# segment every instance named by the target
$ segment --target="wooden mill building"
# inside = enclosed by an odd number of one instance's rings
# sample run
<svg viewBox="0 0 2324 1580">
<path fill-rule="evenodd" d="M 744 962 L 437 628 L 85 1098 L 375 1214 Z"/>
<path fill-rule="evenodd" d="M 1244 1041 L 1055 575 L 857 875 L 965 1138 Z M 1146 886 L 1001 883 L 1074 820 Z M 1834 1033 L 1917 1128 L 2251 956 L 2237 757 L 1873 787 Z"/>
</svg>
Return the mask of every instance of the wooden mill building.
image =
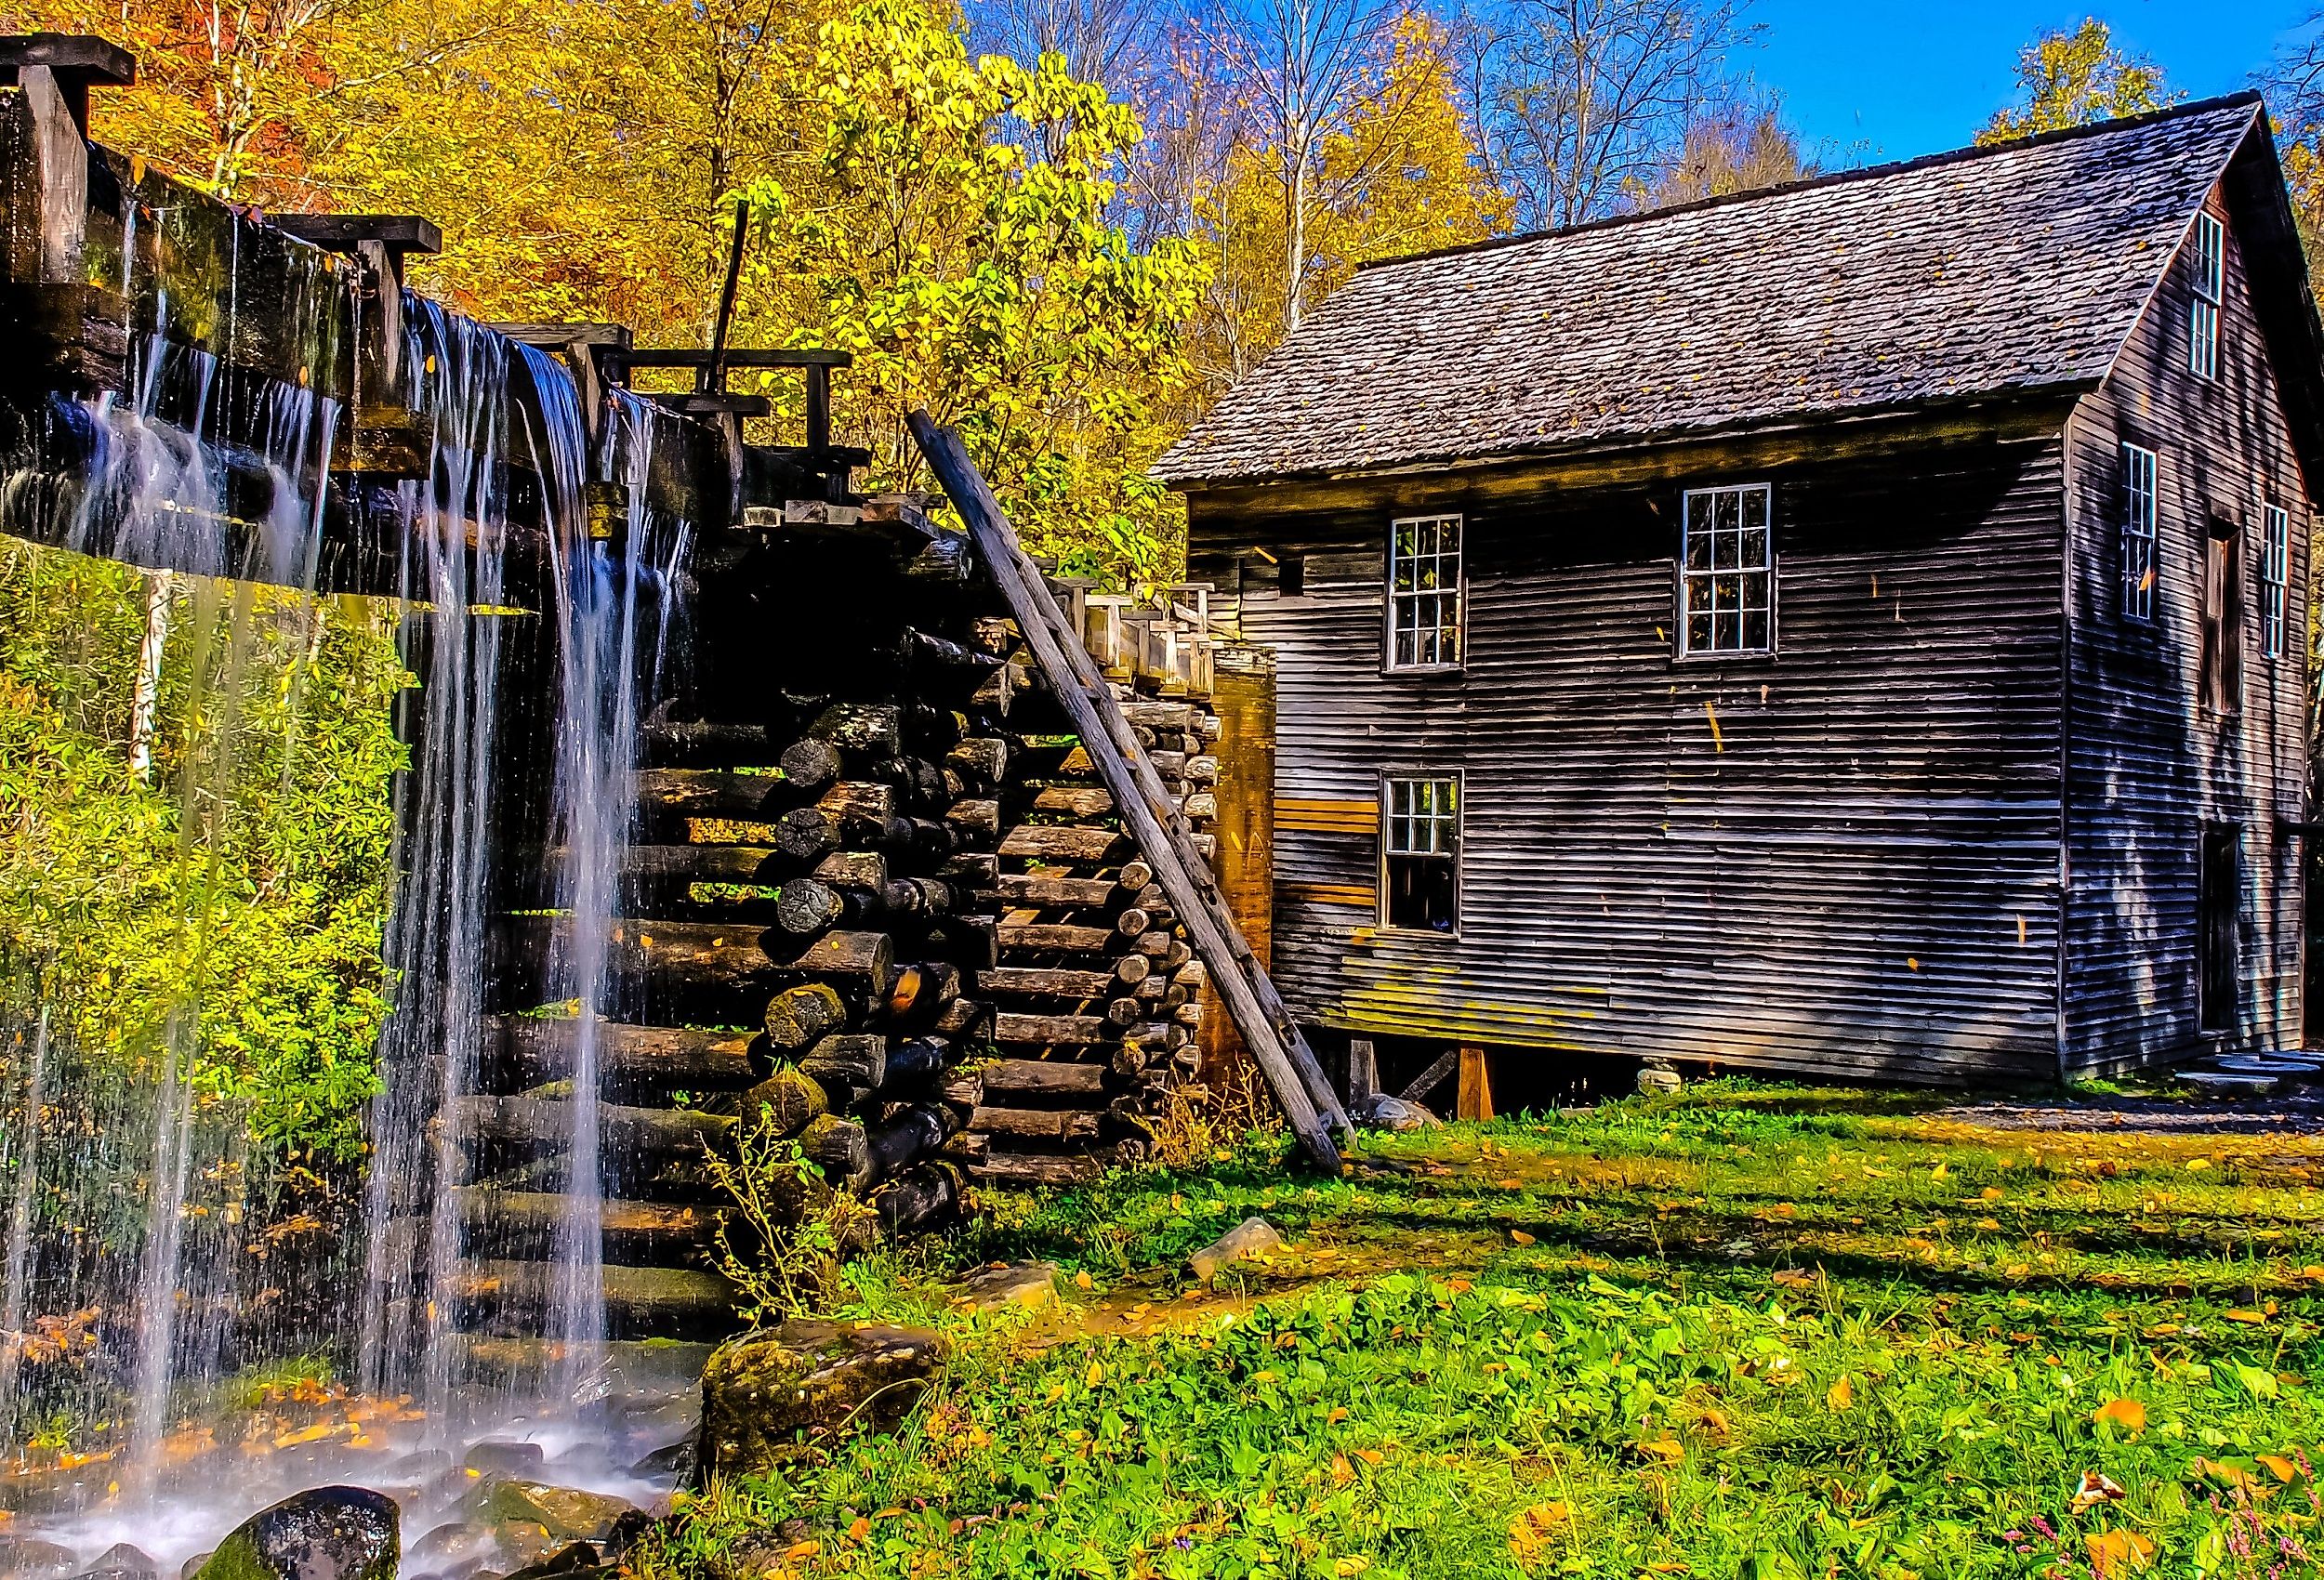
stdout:
<svg viewBox="0 0 2324 1580">
<path fill-rule="evenodd" d="M 2310 522 L 2324 452 L 2324 345 L 2265 109 L 2249 94 L 2067 132 L 1366 268 L 1163 460 L 1159 473 L 1189 499 L 1191 573 L 1276 661 L 1273 965 L 1291 1007 L 1316 1025 L 1504 1050 L 1565 1050 L 1909 1080 L 2046 1077 L 2301 1040 Z"/>
</svg>

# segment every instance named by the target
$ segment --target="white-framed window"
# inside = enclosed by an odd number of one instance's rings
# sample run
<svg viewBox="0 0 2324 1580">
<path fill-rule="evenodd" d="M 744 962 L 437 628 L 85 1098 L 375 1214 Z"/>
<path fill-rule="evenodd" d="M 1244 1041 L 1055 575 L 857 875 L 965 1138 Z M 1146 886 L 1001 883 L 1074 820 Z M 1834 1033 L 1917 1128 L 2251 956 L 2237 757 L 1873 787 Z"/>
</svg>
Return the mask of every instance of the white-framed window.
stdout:
<svg viewBox="0 0 2324 1580">
<path fill-rule="evenodd" d="M 1463 652 L 1462 517 L 1457 513 L 1393 520 L 1389 535 L 1387 663 L 1390 669 L 1433 669 L 1459 667 Z"/>
<path fill-rule="evenodd" d="M 2156 577 L 2157 456 L 2153 451 L 2125 441 L 2122 446 L 2121 584 L 2122 612 L 2126 617 L 2146 622 L 2153 619 Z"/>
<path fill-rule="evenodd" d="M 2285 648 L 2288 599 L 2289 514 L 2283 507 L 2263 506 L 2262 512 L 2261 584 L 2263 654 L 2272 658 L 2281 656 Z"/>
<path fill-rule="evenodd" d="M 1382 781 L 1380 922 L 1391 929 L 1452 934 L 1459 929 L 1460 780 L 1458 774 L 1389 774 Z"/>
<path fill-rule="evenodd" d="M 1686 491 L 1684 495 L 1679 615 L 1682 654 L 1763 652 L 1773 651 L 1775 590 L 1771 484 L 1757 483 Z"/>
<path fill-rule="evenodd" d="M 2207 211 L 2197 216 L 2192 241 L 2194 294 L 2190 308 L 2189 368 L 2197 376 L 2214 380 L 2218 375 L 2220 325 L 2224 294 L 2224 226 Z"/>
</svg>

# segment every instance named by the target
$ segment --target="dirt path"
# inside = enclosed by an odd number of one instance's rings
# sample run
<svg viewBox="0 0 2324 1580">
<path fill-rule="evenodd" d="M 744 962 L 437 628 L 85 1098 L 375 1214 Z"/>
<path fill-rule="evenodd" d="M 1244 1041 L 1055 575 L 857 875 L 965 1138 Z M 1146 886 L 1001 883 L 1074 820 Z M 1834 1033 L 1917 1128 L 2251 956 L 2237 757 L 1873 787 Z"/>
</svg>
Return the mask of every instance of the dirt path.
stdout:
<svg viewBox="0 0 2324 1580">
<path fill-rule="evenodd" d="M 1956 1105 L 1932 1111 L 1928 1117 L 2000 1129 L 2092 1132 L 2133 1131 L 2158 1134 L 2324 1134 L 2324 1092 L 2303 1089 L 2262 1099 L 2226 1100 L 2106 1098 L 2060 1103 L 2039 1104 L 1996 1101 Z"/>
</svg>

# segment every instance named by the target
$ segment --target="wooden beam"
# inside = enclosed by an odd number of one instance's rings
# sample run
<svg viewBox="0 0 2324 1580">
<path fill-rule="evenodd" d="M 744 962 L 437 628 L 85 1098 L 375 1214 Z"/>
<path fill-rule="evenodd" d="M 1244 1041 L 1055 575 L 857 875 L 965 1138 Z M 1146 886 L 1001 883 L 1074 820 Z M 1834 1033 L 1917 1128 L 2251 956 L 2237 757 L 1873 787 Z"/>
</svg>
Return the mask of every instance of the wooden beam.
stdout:
<svg viewBox="0 0 2324 1580">
<path fill-rule="evenodd" d="M 1463 1047 L 1458 1050 L 1459 1074 L 1457 1099 L 1456 1118 L 1462 1120 L 1486 1121 L 1495 1117 L 1489 1084 L 1489 1071 L 1485 1051 L 1482 1047 Z"/>
<path fill-rule="evenodd" d="M 1461 1055 L 1458 1048 L 1449 1048 L 1424 1070 L 1400 1094 L 1403 1101 L 1421 1103 L 1459 1068 Z"/>
<path fill-rule="evenodd" d="M 1000 507 L 955 435 L 917 409 L 907 417 L 919 446 L 970 531 L 988 575 L 997 583 L 1133 837 L 1208 969 L 1230 1014 L 1257 1060 L 1292 1130 L 1314 1163 L 1336 1176 L 1342 1165 L 1331 1131 L 1348 1128 L 1346 1114 L 1283 1002 L 1235 925 L 1206 863 L 1197 855 L 1194 834 L 1151 766 L 1101 674 L 1027 559 Z"/>
<path fill-rule="evenodd" d="M 1358 1036 L 1350 1039 L 1347 1081 L 1349 1100 L 1353 1103 L 1362 1101 L 1376 1094 L 1379 1088 L 1375 1046 L 1370 1038 Z"/>
</svg>

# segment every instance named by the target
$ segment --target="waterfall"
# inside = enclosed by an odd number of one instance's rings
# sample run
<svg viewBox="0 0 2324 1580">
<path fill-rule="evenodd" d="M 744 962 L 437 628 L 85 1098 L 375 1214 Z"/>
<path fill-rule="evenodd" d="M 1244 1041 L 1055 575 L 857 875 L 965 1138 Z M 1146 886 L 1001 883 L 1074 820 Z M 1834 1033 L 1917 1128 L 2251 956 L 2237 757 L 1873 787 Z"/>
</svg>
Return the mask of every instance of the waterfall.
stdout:
<svg viewBox="0 0 2324 1580">
<path fill-rule="evenodd" d="M 34 1196 L 40 1156 L 40 1134 L 46 1096 L 52 1005 L 41 1002 L 30 1041 L 20 1128 L 8 1133 L 8 1165 L 14 1172 L 4 1262 L 0 1264 L 0 1399 L 13 1399 L 17 1393 L 28 1303 Z"/>
<path fill-rule="evenodd" d="M 607 957 L 617 905 L 620 856 L 638 814 L 633 773 L 640 718 L 660 681 L 674 599 L 668 595 L 685 560 L 686 525 L 663 520 L 646 507 L 654 421 L 652 406 L 625 395 L 615 402 L 604 481 L 617 485 L 624 509 L 617 533 L 610 514 L 588 510 L 580 476 L 588 459 L 581 412 L 571 378 L 545 353 L 522 347 L 539 395 L 544 431 L 536 458 L 551 504 L 548 541 L 556 618 L 559 697 L 551 810 L 558 857 L 556 898 L 562 923 L 552 935 L 548 997 L 574 1009 L 563 1204 L 557 1227 L 548 1333 L 561 1344 L 561 1381 L 568 1393 L 598 1365 L 605 1335 L 601 1230 L 604 1197 L 599 1131 L 601 1025 L 621 1016 Z"/>
<path fill-rule="evenodd" d="M 461 1246 L 455 1185 L 463 1168 L 459 1139 L 449 1125 L 429 1126 L 475 1089 L 483 1022 L 484 962 L 491 856 L 488 816 L 493 790 L 503 620 L 490 613 L 505 598 L 505 509 L 500 467 L 508 383 L 508 342 L 416 296 L 406 297 L 405 364 L 414 379 L 414 405 L 429 426 L 428 477 L 402 486 L 397 506 L 405 544 L 402 596 L 407 607 L 426 610 L 417 664 L 425 700 L 395 867 L 404 875 L 390 921 L 385 953 L 398 986 L 395 1009 L 382 1035 L 366 1204 L 368 1266 L 359 1352 L 359 1385 L 371 1393 L 416 1393 L 437 1422 L 446 1421 L 456 1376 L 452 1342 Z"/>
</svg>

